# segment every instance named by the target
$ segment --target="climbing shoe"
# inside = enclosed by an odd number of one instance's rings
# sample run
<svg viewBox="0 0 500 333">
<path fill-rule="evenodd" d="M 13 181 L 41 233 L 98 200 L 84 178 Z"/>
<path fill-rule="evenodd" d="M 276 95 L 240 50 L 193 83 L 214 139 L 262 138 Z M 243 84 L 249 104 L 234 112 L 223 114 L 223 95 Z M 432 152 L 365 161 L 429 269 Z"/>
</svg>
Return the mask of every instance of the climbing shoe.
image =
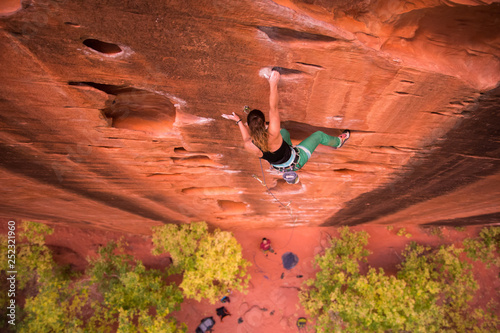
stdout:
<svg viewBox="0 0 500 333">
<path fill-rule="evenodd" d="M 340 145 L 334 148 L 337 149 L 341 148 L 344 144 L 349 138 L 350 136 L 350 132 L 349 130 L 345 130 L 338 138 L 340 139 Z"/>
</svg>

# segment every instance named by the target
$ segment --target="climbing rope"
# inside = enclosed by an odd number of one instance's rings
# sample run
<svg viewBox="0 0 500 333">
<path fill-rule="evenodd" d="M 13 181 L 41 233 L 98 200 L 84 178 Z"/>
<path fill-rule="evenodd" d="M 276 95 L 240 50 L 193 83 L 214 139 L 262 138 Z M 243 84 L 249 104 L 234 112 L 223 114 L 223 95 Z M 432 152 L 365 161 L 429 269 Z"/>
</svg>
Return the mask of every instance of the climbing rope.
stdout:
<svg viewBox="0 0 500 333">
<path fill-rule="evenodd" d="M 262 159 L 259 159 L 261 171 L 262 173 L 262 182 L 257 176 L 253 175 L 262 185 L 266 187 L 267 191 L 280 205 L 286 209 L 290 215 L 293 224 L 292 227 L 292 231 L 290 235 L 290 237 L 287 243 L 283 246 L 276 249 L 282 249 L 286 247 L 290 242 L 294 233 L 295 225 L 296 225 L 297 217 L 294 217 L 292 210 L 290 206 L 291 205 L 291 201 L 286 205 L 278 199 L 270 189 L 267 184 L 265 180 L 265 175 L 264 170 L 262 164 Z"/>
</svg>

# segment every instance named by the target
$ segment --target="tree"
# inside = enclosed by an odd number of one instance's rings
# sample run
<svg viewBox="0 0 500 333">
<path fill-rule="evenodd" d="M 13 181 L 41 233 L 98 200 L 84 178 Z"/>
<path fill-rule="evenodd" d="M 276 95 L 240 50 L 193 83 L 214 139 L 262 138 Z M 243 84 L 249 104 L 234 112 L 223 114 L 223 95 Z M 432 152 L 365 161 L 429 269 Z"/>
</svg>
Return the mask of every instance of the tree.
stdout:
<svg viewBox="0 0 500 333">
<path fill-rule="evenodd" d="M 164 271 L 145 268 L 141 261 L 125 254 L 123 242 L 110 242 L 99 249 L 97 258 L 89 260 L 90 264 L 84 275 L 68 274 L 54 263 L 50 249 L 45 245 L 45 236 L 52 233 L 52 229 L 42 224 L 30 222 L 22 222 L 18 239 L 23 243 L 17 243 L 16 269 L 24 273 L 17 275 L 19 290 L 30 289 L 23 309 L 17 309 L 15 330 L 23 332 L 111 332 L 115 326 L 119 326 L 117 332 L 157 332 L 178 333 L 186 331 L 186 325 L 178 322 L 170 315 L 172 311 L 178 310 L 183 300 L 182 293 L 175 283 L 166 283 Z M 6 244 L 3 240 L 0 244 L 6 250 Z"/>
<path fill-rule="evenodd" d="M 486 227 L 481 230 L 478 238 L 474 239 L 468 239 L 464 240 L 464 247 L 465 251 L 470 258 L 475 260 L 479 260 L 485 263 L 489 269 L 492 264 L 500 268 L 500 227 L 496 226 L 491 227 Z"/>
<path fill-rule="evenodd" d="M 209 233 L 206 222 L 188 224 L 178 225 L 167 225 L 153 228 L 153 241 L 154 247 L 153 254 L 158 255 L 164 253 L 169 253 L 173 261 L 172 272 L 183 274 L 183 280 L 180 286 L 185 296 L 199 301 L 203 298 L 207 298 L 213 304 L 229 290 L 243 291 L 247 288 L 249 279 L 246 268 L 250 264 L 242 256 L 241 246 L 230 232 L 224 232 L 217 229 L 213 233 Z"/>
<path fill-rule="evenodd" d="M 141 262 L 124 253 L 124 242 L 111 242 L 99 249 L 97 258 L 89 260 L 91 265 L 87 271 L 90 280 L 90 284 L 96 286 L 104 298 L 104 302 L 93 302 L 94 315 L 90 322 L 91 331 L 104 331 L 118 322 L 118 333 L 133 332 L 155 332 L 160 331 L 173 333 L 186 331 L 186 325 L 178 324 L 175 318 L 167 317 L 174 311 L 180 309 L 180 305 L 183 301 L 182 294 L 177 285 L 164 281 L 165 274 L 161 271 L 153 269 L 147 270 Z M 155 315 L 151 315 L 151 309 L 155 311 Z"/>
<path fill-rule="evenodd" d="M 496 332 L 498 328 L 498 320 L 491 312 L 480 309 L 474 312 L 468 304 L 477 289 L 477 284 L 473 277 L 471 265 L 460 259 L 461 250 L 452 245 L 433 249 L 413 243 L 408 246 L 403 253 L 404 258 L 397 276 L 387 276 L 383 270 L 369 267 L 366 274 L 361 274 L 359 263 L 366 258 L 369 253 L 363 248 L 367 243 L 368 235 L 364 232 L 352 232 L 346 227 L 340 231 L 340 238 L 332 240 L 331 245 L 323 255 L 316 256 L 315 262 L 319 270 L 315 278 L 305 282 L 306 288 L 299 295 L 302 304 L 311 317 L 316 317 L 316 327 L 319 332 L 470 332 Z"/>
<path fill-rule="evenodd" d="M 51 251 L 45 244 L 45 237 L 53 233 L 53 229 L 44 224 L 27 221 L 22 221 L 18 239 L 22 246 L 17 246 L 16 266 L 18 271 L 23 273 L 17 276 L 20 290 L 24 289 L 29 282 L 35 279 L 40 283 L 44 283 L 53 278 L 55 272 L 56 266 L 52 258 Z"/>
</svg>

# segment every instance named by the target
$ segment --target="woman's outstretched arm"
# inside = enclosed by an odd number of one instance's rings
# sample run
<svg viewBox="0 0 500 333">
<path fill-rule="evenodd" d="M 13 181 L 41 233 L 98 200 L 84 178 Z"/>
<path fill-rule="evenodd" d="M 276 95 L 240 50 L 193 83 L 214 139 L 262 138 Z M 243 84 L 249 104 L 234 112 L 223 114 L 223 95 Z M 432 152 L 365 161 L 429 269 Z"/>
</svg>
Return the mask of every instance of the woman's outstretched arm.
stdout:
<svg viewBox="0 0 500 333">
<path fill-rule="evenodd" d="M 261 152 L 253 143 L 250 134 L 249 128 L 243 122 L 240 117 L 233 112 L 231 115 L 225 114 L 222 115 L 223 118 L 235 121 L 240 130 L 244 144 L 245 149 L 252 153 L 259 156 L 263 154 Z"/>
<path fill-rule="evenodd" d="M 270 103 L 269 122 L 268 132 L 270 136 L 274 136 L 275 137 L 280 135 L 280 117 L 278 109 L 279 96 L 278 95 L 278 84 L 280 79 L 280 75 L 278 71 L 273 71 L 269 80 L 270 88 L 270 94 L 269 101 Z"/>
</svg>

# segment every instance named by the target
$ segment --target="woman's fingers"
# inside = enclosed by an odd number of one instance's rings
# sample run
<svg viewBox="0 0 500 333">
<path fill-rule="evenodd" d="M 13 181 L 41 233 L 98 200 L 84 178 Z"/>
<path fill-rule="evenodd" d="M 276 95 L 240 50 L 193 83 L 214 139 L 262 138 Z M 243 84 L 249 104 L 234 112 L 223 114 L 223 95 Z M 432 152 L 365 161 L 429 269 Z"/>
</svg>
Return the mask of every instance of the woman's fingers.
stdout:
<svg viewBox="0 0 500 333">
<path fill-rule="evenodd" d="M 280 73 L 276 71 L 272 71 L 271 76 L 269 80 L 269 82 L 275 84 L 279 82 L 280 78 Z"/>
<path fill-rule="evenodd" d="M 231 114 L 222 114 L 222 116 L 223 118 L 236 121 L 240 119 L 234 112 Z"/>
</svg>

